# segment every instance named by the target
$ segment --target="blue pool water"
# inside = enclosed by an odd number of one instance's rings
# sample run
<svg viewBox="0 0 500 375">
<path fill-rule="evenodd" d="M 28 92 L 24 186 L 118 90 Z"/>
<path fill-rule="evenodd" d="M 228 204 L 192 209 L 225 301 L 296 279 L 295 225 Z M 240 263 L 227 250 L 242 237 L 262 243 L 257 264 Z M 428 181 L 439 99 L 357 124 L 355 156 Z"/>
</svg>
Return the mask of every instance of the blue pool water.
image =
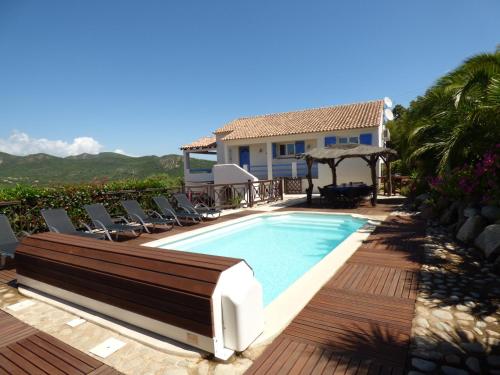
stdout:
<svg viewBox="0 0 500 375">
<path fill-rule="evenodd" d="M 328 254 L 347 237 L 365 224 L 366 220 L 354 218 L 347 215 L 329 215 L 309 213 L 292 213 L 283 215 L 264 215 L 235 224 L 229 224 L 209 232 L 193 236 L 174 242 L 167 242 L 158 247 L 164 248 L 245 259 L 253 269 L 257 279 L 262 283 L 264 294 L 264 305 L 268 304 L 301 276 Z"/>
</svg>

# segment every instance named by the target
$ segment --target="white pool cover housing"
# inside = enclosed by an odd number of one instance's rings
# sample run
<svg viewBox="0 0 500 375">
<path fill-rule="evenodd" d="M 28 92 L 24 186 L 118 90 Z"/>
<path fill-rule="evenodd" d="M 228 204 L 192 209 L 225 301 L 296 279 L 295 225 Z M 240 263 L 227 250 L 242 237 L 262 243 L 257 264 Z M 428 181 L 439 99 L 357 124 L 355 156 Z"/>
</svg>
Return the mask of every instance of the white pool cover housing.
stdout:
<svg viewBox="0 0 500 375">
<path fill-rule="evenodd" d="M 221 258 L 204 255 L 198 259 L 177 251 L 125 245 L 93 240 L 78 240 L 78 244 L 72 244 L 72 236 L 53 233 L 45 233 L 27 237 L 18 248 L 16 256 L 19 291 L 35 297 L 38 291 L 45 294 L 44 298 L 58 298 L 143 329 L 178 341 L 214 354 L 216 358 L 226 360 L 235 352 L 244 351 L 264 330 L 263 288 L 254 276 L 253 271 L 245 261 L 232 258 Z M 190 298 L 190 310 L 183 307 L 180 303 L 186 296 Z M 182 288 L 189 285 L 199 292 L 188 294 Z M 214 275 L 207 281 L 202 281 L 201 273 Z M 118 285 L 123 292 L 114 293 Z M 135 296 L 132 302 L 129 296 Z"/>
</svg>

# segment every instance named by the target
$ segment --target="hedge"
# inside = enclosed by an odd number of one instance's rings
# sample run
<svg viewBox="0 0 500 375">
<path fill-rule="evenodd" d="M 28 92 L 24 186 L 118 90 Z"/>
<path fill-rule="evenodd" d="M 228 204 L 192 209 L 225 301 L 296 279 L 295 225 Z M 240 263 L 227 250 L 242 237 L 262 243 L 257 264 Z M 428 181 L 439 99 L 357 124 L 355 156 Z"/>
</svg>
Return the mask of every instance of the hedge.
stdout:
<svg viewBox="0 0 500 375">
<path fill-rule="evenodd" d="M 18 185 L 14 188 L 0 189 L 0 212 L 7 215 L 15 232 L 26 231 L 30 233 L 48 231 L 39 211 L 44 208 L 63 208 L 67 211 L 75 226 L 79 227 L 81 221 L 88 223 L 90 222 L 83 207 L 85 204 L 98 203 L 103 203 L 113 217 L 125 214 L 119 201 L 127 199 L 137 199 L 144 208 L 154 208 L 152 204 L 152 197 L 156 195 L 164 195 L 169 196 L 173 193 L 181 190 L 181 180 L 176 178 L 158 176 L 142 180 L 131 180 L 101 184 L 72 185 L 49 187 L 37 187 L 22 185 Z"/>
</svg>

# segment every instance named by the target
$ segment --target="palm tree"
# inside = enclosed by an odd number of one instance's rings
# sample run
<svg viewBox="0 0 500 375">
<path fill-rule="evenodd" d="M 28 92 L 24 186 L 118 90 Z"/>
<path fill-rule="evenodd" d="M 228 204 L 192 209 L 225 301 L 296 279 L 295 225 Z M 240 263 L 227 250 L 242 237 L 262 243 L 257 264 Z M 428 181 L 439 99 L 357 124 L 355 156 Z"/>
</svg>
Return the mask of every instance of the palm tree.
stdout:
<svg viewBox="0 0 500 375">
<path fill-rule="evenodd" d="M 408 110 L 401 119 L 408 129 L 406 139 L 400 141 L 407 146 L 407 161 L 420 166 L 424 173 L 429 174 L 436 172 L 442 174 L 453 168 L 476 159 L 500 140 L 500 49 L 495 52 L 477 55 L 467 60 L 459 67 L 442 78 L 421 97 L 412 102 Z"/>
</svg>

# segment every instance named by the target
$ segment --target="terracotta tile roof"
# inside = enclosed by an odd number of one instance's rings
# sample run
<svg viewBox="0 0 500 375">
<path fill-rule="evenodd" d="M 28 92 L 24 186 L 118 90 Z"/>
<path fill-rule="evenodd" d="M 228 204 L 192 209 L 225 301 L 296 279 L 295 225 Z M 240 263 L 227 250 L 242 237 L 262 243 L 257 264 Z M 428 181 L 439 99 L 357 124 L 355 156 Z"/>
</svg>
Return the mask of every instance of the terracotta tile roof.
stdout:
<svg viewBox="0 0 500 375">
<path fill-rule="evenodd" d="M 181 146 L 180 150 L 188 150 L 204 148 L 215 148 L 216 146 L 216 137 L 214 136 L 206 136 L 208 137 L 203 137 L 189 144 Z"/>
<path fill-rule="evenodd" d="M 221 139 L 226 140 L 244 139 L 297 134 L 362 128 L 379 126 L 381 122 L 383 113 L 383 100 L 376 100 L 367 102 L 327 107 L 314 109 L 257 116 L 237 119 L 230 122 L 215 131 L 214 134 L 229 133 Z"/>
</svg>

